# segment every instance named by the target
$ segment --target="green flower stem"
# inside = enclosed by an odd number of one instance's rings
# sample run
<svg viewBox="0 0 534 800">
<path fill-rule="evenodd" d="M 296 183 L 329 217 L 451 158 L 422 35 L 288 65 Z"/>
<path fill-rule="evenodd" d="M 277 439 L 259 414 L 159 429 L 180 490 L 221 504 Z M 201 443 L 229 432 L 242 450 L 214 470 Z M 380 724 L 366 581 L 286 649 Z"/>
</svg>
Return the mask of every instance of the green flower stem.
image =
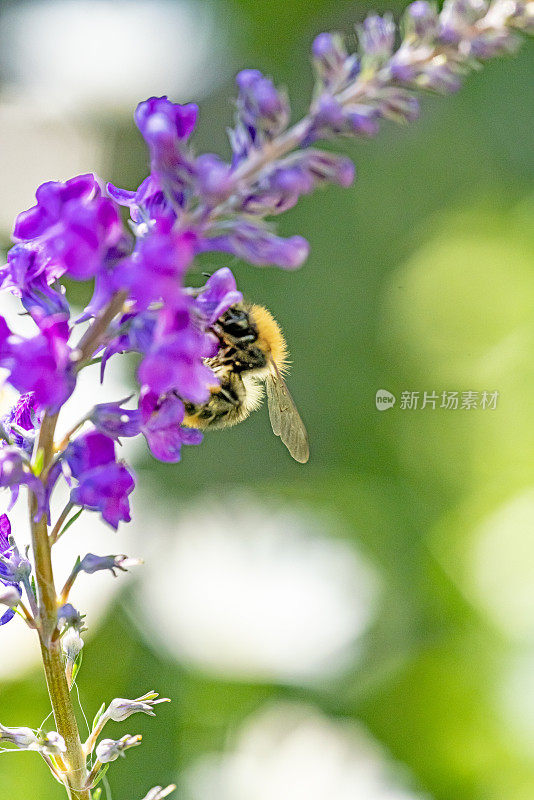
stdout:
<svg viewBox="0 0 534 800">
<path fill-rule="evenodd" d="M 64 738 L 66 746 L 65 760 L 67 767 L 66 779 L 71 800 L 90 800 L 90 791 L 83 788 L 87 778 L 86 760 L 82 749 L 77 722 L 66 679 L 59 638 L 55 636 L 57 617 L 57 598 L 51 559 L 51 550 L 45 514 L 35 523 L 36 499 L 32 494 L 30 501 L 30 512 L 33 552 L 35 564 L 35 574 L 39 606 L 39 633 L 43 665 L 56 725 L 57 732 Z M 43 451 L 45 471 L 53 456 L 53 439 L 58 415 L 53 416 L 45 415 L 42 422 L 37 450 Z"/>
</svg>

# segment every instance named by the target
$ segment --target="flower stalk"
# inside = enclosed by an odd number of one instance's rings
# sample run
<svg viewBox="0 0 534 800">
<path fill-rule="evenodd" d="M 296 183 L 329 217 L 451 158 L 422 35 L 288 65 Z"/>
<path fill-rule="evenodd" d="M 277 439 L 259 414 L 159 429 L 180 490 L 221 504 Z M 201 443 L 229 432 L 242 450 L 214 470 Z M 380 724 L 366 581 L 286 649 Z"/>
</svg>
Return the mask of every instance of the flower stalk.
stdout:
<svg viewBox="0 0 534 800">
<path fill-rule="evenodd" d="M 39 622 L 38 627 L 43 665 L 57 731 L 63 737 L 66 747 L 65 759 L 66 771 L 64 779 L 67 783 L 72 800 L 90 800 L 89 790 L 83 788 L 87 778 L 86 760 L 82 749 L 78 726 L 65 674 L 60 642 L 57 633 L 57 599 L 51 557 L 51 550 L 45 513 L 35 522 L 37 502 L 33 492 L 30 496 L 30 519 L 35 567 L 35 579 L 38 593 L 39 611 Z M 37 446 L 37 452 L 42 451 L 44 468 L 48 466 L 53 456 L 53 441 L 58 415 L 44 415 Z"/>
</svg>

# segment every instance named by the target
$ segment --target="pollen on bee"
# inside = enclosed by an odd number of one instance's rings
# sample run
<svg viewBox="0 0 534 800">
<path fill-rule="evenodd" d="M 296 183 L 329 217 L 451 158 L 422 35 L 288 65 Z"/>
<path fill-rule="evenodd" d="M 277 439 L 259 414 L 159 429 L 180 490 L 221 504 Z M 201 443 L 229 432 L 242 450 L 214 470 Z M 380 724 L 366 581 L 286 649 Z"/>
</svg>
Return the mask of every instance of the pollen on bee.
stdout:
<svg viewBox="0 0 534 800">
<path fill-rule="evenodd" d="M 282 373 L 288 369 L 288 348 L 284 337 L 278 324 L 269 311 L 262 306 L 256 305 L 252 305 L 250 309 L 250 313 L 258 331 L 258 339 L 257 343 L 260 348 L 269 352 L 275 364 Z"/>
</svg>

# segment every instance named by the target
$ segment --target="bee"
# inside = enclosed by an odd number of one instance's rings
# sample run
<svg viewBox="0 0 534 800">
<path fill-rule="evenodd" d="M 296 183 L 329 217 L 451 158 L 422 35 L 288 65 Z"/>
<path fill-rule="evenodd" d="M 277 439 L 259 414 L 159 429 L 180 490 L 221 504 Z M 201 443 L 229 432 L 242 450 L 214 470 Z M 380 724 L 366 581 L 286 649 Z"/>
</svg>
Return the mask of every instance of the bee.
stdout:
<svg viewBox="0 0 534 800">
<path fill-rule="evenodd" d="M 274 434 L 280 437 L 294 459 L 301 463 L 308 462 L 309 448 L 307 432 L 284 380 L 283 373 L 287 370 L 288 360 L 287 346 L 279 326 L 268 310 L 261 306 L 242 303 L 235 303 L 213 324 L 212 329 L 219 341 L 219 349 L 215 357 L 207 359 L 205 363 L 212 369 L 219 380 L 219 385 L 212 388 L 209 400 L 203 404 L 185 403 L 185 416 L 182 424 L 199 429 L 216 429 L 234 425 L 246 419 L 252 411 L 260 406 L 266 389 L 270 421 Z"/>
</svg>

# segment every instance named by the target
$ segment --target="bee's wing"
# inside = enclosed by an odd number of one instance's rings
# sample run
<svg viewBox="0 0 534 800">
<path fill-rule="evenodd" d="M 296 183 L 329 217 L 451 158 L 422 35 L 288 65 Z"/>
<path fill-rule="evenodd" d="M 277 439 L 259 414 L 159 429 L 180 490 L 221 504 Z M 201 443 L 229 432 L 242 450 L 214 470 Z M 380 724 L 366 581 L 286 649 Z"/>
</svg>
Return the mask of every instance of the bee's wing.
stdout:
<svg viewBox="0 0 534 800">
<path fill-rule="evenodd" d="M 275 435 L 279 436 L 295 460 L 301 463 L 306 463 L 309 458 L 309 445 L 307 431 L 282 376 L 274 363 L 271 360 L 271 370 L 266 380 L 266 385 L 269 415 L 272 428 Z"/>
</svg>

